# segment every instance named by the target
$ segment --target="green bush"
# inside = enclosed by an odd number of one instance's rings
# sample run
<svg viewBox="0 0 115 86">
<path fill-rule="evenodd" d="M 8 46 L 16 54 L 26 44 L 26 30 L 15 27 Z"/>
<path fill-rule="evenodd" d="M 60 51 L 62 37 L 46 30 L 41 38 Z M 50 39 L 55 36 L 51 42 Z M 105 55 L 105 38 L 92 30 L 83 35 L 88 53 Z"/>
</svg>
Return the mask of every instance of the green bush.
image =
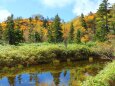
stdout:
<svg viewBox="0 0 115 86">
<path fill-rule="evenodd" d="M 90 77 L 85 81 L 82 83 L 82 86 L 110 86 L 109 80 L 110 82 L 111 80 L 114 81 L 115 79 L 115 61 L 113 61 L 113 62 L 108 64 L 103 70 L 98 73 L 100 74 L 98 74 L 94 77 Z"/>
<path fill-rule="evenodd" d="M 2 65 L 9 66 L 15 66 L 18 64 L 16 63 L 24 65 L 25 64 L 30 64 L 47 63 L 52 62 L 52 61 L 57 59 L 58 60 L 63 61 L 63 60 L 67 61 L 67 59 L 73 60 L 84 59 L 88 59 L 91 55 L 92 57 L 95 56 L 101 56 L 103 55 L 108 56 L 112 55 L 111 47 L 107 47 L 107 49 L 103 50 L 102 50 L 101 46 L 97 45 L 93 46 L 92 44 L 92 46 L 80 44 L 68 44 L 68 46 L 66 49 L 63 44 L 55 44 L 41 43 L 37 43 L 35 44 L 22 44 L 19 46 L 14 46 L 8 45 L 4 46 L 0 45 L 0 66 L 4 66 Z"/>
</svg>

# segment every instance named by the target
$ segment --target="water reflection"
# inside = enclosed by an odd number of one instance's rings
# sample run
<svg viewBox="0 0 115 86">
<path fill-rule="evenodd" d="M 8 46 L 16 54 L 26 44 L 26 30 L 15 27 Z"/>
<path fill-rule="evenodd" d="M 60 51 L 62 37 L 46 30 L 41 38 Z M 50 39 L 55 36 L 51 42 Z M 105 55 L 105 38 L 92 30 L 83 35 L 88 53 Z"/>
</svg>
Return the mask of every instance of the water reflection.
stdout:
<svg viewBox="0 0 115 86">
<path fill-rule="evenodd" d="M 1 79 L 0 82 L 0 86 L 10 86 L 9 82 L 7 77 L 5 77 Z"/>
<path fill-rule="evenodd" d="M 44 73 L 38 74 L 38 79 L 40 86 L 43 86 L 41 85 L 46 86 L 55 86 L 53 75 L 49 72 Z"/>
<path fill-rule="evenodd" d="M 63 71 L 62 71 L 59 78 L 60 81 L 59 86 L 68 86 L 69 85 L 70 75 L 70 71 L 67 71 L 66 73 Z"/>
<path fill-rule="evenodd" d="M 15 85 L 13 86 L 35 86 L 35 81 L 33 77 L 33 74 L 23 74 L 21 75 L 17 75 L 15 78 Z"/>
<path fill-rule="evenodd" d="M 79 62 L 75 63 L 77 62 L 70 64 L 66 63 L 61 63 L 57 66 L 53 65 L 41 65 L 23 69 L 23 70 L 14 71 L 4 72 L 0 72 L 0 86 L 79 86 L 78 80 L 79 81 L 84 81 L 87 77 L 88 76 L 94 76 L 102 69 L 103 69 L 105 63 L 106 65 L 106 62 L 102 61 L 103 62 L 99 61 L 95 61 L 94 63 L 90 63 L 86 61 L 81 61 L 83 62 Z M 44 71 L 49 71 L 50 69 L 50 72 L 41 72 Z M 23 72 L 26 72 L 22 74 L 19 74 Z M 38 71 L 42 71 L 40 72 L 38 74 Z M 9 76 L 7 77 L 4 76 Z M 65 71 L 62 71 L 63 70 Z"/>
<path fill-rule="evenodd" d="M 43 73 L 38 73 L 26 74 L 16 75 L 16 78 L 15 76 L 13 77 L 5 77 L 0 80 L 0 86 L 57 86 L 55 83 L 54 78 L 51 72 L 41 72 Z M 69 86 L 70 75 L 70 71 L 62 71 L 60 74 L 59 78 L 58 78 L 60 82 L 59 81 L 59 86 Z"/>
</svg>

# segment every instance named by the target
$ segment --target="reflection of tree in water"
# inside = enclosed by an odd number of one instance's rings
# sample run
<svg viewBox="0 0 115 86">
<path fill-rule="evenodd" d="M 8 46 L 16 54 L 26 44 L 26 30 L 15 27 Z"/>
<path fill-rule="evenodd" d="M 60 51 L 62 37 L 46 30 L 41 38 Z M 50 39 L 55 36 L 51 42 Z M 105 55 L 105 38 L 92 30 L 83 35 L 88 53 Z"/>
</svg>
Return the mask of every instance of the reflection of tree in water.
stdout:
<svg viewBox="0 0 115 86">
<path fill-rule="evenodd" d="M 38 74 L 38 80 L 39 78 L 38 82 L 39 80 L 39 86 L 55 86 L 53 75 L 49 72 L 43 72 L 45 73 Z"/>
<path fill-rule="evenodd" d="M 64 72 L 66 71 L 62 71 L 60 74 L 59 72 L 59 75 L 59 76 L 55 76 L 56 75 L 58 75 L 58 74 L 54 74 L 55 75 L 53 76 L 50 72 L 48 72 L 42 73 L 38 75 L 39 83 L 40 86 L 56 86 L 54 81 L 54 78 L 55 77 L 55 80 L 59 80 L 56 84 L 57 84 L 60 86 L 69 86 L 70 75 L 70 71 Z M 58 82 L 59 82 L 60 83 L 58 83 Z"/>
<path fill-rule="evenodd" d="M 70 76 L 70 72 L 69 71 L 65 72 L 67 71 L 61 71 L 63 72 L 58 73 L 60 72 L 53 73 L 53 76 L 51 72 L 47 72 L 37 73 L 23 74 L 18 75 L 16 76 L 8 77 L 8 83 L 11 85 L 9 86 L 21 85 L 19 86 L 24 85 L 29 85 L 34 86 L 32 85 L 39 86 L 58 86 L 56 85 L 63 86 L 68 86 L 69 84 Z"/>
<path fill-rule="evenodd" d="M 38 82 L 38 78 L 37 75 L 39 74 L 35 73 L 34 75 L 35 85 L 38 86 L 39 86 Z"/>
<path fill-rule="evenodd" d="M 34 77 L 34 74 L 30 74 L 32 73 L 29 74 L 30 76 L 29 80 L 31 83 Z"/>
<path fill-rule="evenodd" d="M 55 72 L 57 73 L 53 73 L 54 79 L 55 84 L 59 84 L 59 77 L 61 72 Z"/>
<path fill-rule="evenodd" d="M 21 79 L 22 81 L 21 75 L 19 75 L 17 76 L 19 84 L 21 84 Z"/>
<path fill-rule="evenodd" d="M 33 73 L 35 74 L 30 74 L 30 82 L 35 81 L 35 85 L 38 86 L 38 76 L 37 78 L 38 73 Z"/>
<path fill-rule="evenodd" d="M 66 71 L 62 71 L 60 74 L 59 81 L 60 79 L 59 86 L 69 86 L 70 76 L 70 71 L 64 72 Z"/>
<path fill-rule="evenodd" d="M 10 77 L 9 75 L 8 79 L 8 83 L 9 81 L 10 86 L 14 86 L 15 80 L 15 76 Z"/>
</svg>

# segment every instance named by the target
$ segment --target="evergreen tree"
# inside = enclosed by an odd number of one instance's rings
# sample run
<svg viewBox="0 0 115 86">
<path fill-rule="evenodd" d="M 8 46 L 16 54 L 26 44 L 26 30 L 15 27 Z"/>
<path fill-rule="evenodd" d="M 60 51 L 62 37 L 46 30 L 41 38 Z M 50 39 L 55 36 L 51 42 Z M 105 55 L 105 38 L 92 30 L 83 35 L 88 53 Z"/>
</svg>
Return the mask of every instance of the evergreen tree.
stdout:
<svg viewBox="0 0 115 86">
<path fill-rule="evenodd" d="M 93 22 L 92 21 L 93 25 L 92 27 L 93 33 L 94 35 L 96 32 L 96 17 L 94 17 Z"/>
<path fill-rule="evenodd" d="M 15 29 L 15 40 L 16 44 L 17 44 L 23 41 L 23 29 L 21 32 L 20 28 L 20 24 L 19 21 L 16 22 L 17 26 L 16 24 L 17 27 Z"/>
<path fill-rule="evenodd" d="M 35 34 L 35 42 L 41 42 L 40 34 L 36 31 Z"/>
<path fill-rule="evenodd" d="M 34 26 L 32 22 L 32 17 L 29 18 L 29 24 L 30 22 L 29 27 L 29 42 L 34 42 L 34 34 L 33 30 Z"/>
<path fill-rule="evenodd" d="M 54 33 L 52 32 L 54 32 L 53 28 L 53 24 L 51 24 L 48 28 L 48 41 L 49 43 L 54 42 L 55 42 L 54 37 Z"/>
<path fill-rule="evenodd" d="M 73 42 L 74 38 L 74 28 L 73 23 L 71 23 L 69 35 L 69 42 Z"/>
<path fill-rule="evenodd" d="M 53 23 L 53 27 L 55 30 L 55 35 L 54 33 L 55 41 L 56 42 L 62 42 L 63 39 L 62 36 L 63 35 L 60 21 L 60 17 L 57 15 L 59 14 L 57 14 L 54 19 Z"/>
<path fill-rule="evenodd" d="M 81 34 L 82 36 L 80 29 L 78 29 L 76 35 L 76 41 L 77 43 L 81 43 Z"/>
<path fill-rule="evenodd" d="M 34 35 L 35 37 L 33 30 L 32 33 L 29 29 L 29 41 L 30 43 L 34 42 Z"/>
<path fill-rule="evenodd" d="M 39 17 L 37 16 L 35 16 L 36 24 L 39 19 Z"/>
<path fill-rule="evenodd" d="M 42 43 L 44 40 L 43 41 L 44 35 L 43 29 L 45 28 L 40 28 L 39 35 L 40 33 L 40 39 Z"/>
<path fill-rule="evenodd" d="M 110 19 L 112 19 L 110 23 L 111 24 L 111 28 L 113 31 L 114 36 L 115 34 L 115 2 L 112 7 L 111 12 L 112 18 Z"/>
<path fill-rule="evenodd" d="M 98 29 L 97 30 L 95 36 L 95 40 L 98 41 L 103 42 L 107 40 L 107 34 L 105 30 L 105 29 L 100 28 Z"/>
<path fill-rule="evenodd" d="M 52 32 L 49 28 L 48 33 L 48 41 L 49 43 L 54 42 L 54 38 L 53 37 Z"/>
<path fill-rule="evenodd" d="M 44 19 L 43 22 L 43 26 L 45 29 L 48 25 L 48 23 L 47 19 Z"/>
<path fill-rule="evenodd" d="M 109 5 L 108 0 L 103 0 L 103 2 L 101 3 L 97 12 L 100 17 L 102 22 L 103 22 L 102 26 L 106 27 L 102 29 L 106 29 L 107 33 L 108 31 L 108 7 Z"/>
<path fill-rule="evenodd" d="M 24 32 L 20 31 L 20 26 L 18 20 L 15 25 L 13 18 L 13 15 L 12 15 L 8 17 L 6 22 L 7 24 L 6 29 L 4 33 L 5 33 L 5 38 L 9 43 L 9 44 L 13 45 L 17 45 L 18 43 L 22 42 L 23 38 L 23 33 Z M 16 26 L 16 28 L 13 27 Z"/>
<path fill-rule="evenodd" d="M 86 29 L 87 29 L 87 25 L 85 19 L 84 18 L 84 14 L 82 12 L 81 17 L 81 26 L 85 28 Z"/>
<path fill-rule="evenodd" d="M 15 44 L 15 38 L 14 40 L 15 36 L 14 25 L 15 25 L 13 19 L 13 15 L 12 15 L 8 17 L 6 23 L 7 21 L 7 27 L 6 25 L 7 31 L 6 35 L 8 36 L 6 36 L 9 43 L 10 44 L 12 45 Z"/>
<path fill-rule="evenodd" d="M 20 30 L 20 28 L 17 28 L 15 31 L 15 39 L 14 37 L 15 41 L 15 44 L 18 44 L 22 42 L 23 40 L 23 31 Z"/>
<path fill-rule="evenodd" d="M 29 21 L 31 24 L 32 21 L 32 17 L 29 17 Z"/>
<path fill-rule="evenodd" d="M 23 42 L 24 38 L 23 37 L 23 30 L 20 29 L 21 24 L 20 23 L 21 18 L 17 18 L 16 20 L 17 20 L 15 23 L 15 27 L 16 25 L 15 30 L 15 40 L 16 44 L 21 43 L 19 42 Z"/>
</svg>

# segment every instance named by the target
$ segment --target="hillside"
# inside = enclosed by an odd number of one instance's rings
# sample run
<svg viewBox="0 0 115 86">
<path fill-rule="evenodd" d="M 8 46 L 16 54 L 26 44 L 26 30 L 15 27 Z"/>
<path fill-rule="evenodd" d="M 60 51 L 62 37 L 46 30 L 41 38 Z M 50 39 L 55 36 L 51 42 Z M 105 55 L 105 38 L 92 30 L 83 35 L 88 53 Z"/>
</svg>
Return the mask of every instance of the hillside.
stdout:
<svg viewBox="0 0 115 86">
<path fill-rule="evenodd" d="M 68 39 L 69 41 L 69 37 L 71 26 L 72 23 L 73 25 L 74 30 L 73 35 L 74 35 L 73 37 L 75 42 L 76 36 L 77 38 L 76 34 L 79 29 L 81 32 L 81 38 L 80 38 L 82 42 L 87 42 L 93 40 L 94 40 L 94 36 L 96 33 L 98 29 L 103 28 L 102 26 L 105 20 L 105 18 L 106 16 L 103 17 L 103 20 L 98 11 L 95 13 L 90 12 L 89 14 L 84 16 L 82 13 L 82 15 L 75 18 L 69 22 L 64 23 L 64 22 L 59 23 L 61 24 L 62 31 L 61 29 L 61 31 L 63 35 L 63 39 Z M 50 20 L 40 16 L 34 16 L 36 17 L 31 17 L 26 19 L 20 18 L 14 19 L 14 24 L 15 22 L 14 28 L 17 29 L 17 28 L 21 30 L 23 34 L 23 38 L 24 40 L 22 41 L 29 42 L 34 42 L 35 40 L 34 38 L 33 40 L 35 33 L 36 31 L 38 36 L 39 33 L 39 35 L 38 39 L 39 38 L 41 42 L 48 41 L 49 33 L 50 35 L 49 31 L 50 32 L 52 33 L 52 37 L 54 37 L 54 33 L 53 35 L 54 31 L 55 33 L 53 25 L 54 21 L 55 20 Z M 113 37 L 113 36 L 115 33 L 115 4 L 110 8 L 108 10 L 108 15 L 107 13 L 108 19 L 108 27 L 110 28 L 108 28 L 110 32 L 109 33 L 108 37 Z M 7 21 L 3 22 L 0 25 L 2 29 L 1 39 L 6 39 L 2 36 L 4 36 L 5 31 L 7 27 Z M 30 39 L 30 34 L 33 37 L 31 38 Z"/>
</svg>

